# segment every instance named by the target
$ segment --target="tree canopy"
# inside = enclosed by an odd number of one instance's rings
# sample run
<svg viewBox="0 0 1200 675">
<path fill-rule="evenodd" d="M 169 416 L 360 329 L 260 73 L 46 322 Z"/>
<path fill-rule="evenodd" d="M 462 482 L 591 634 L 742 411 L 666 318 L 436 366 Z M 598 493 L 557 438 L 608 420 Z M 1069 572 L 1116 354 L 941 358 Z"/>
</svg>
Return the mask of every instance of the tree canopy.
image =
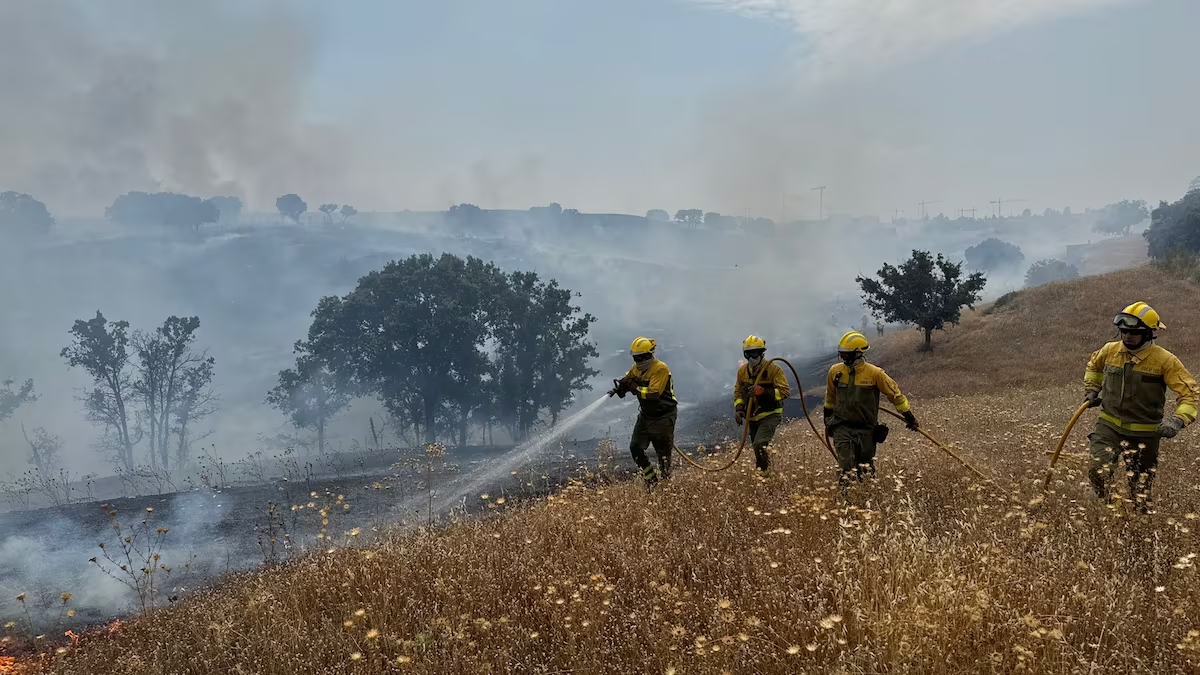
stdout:
<svg viewBox="0 0 1200 675">
<path fill-rule="evenodd" d="M 1182 251 L 1190 253 L 1200 253 L 1200 190 L 1191 190 L 1179 200 L 1172 203 L 1163 202 L 1151 213 L 1151 226 L 1142 234 L 1148 240 L 1148 253 L 1152 258 L 1161 259 L 1176 251 Z"/>
<path fill-rule="evenodd" d="M 667 211 L 660 209 L 649 209 L 645 216 L 648 220 L 664 222 L 670 221 L 670 216 Z"/>
<path fill-rule="evenodd" d="M 1079 274 L 1076 267 L 1065 262 L 1055 259 L 1044 259 L 1036 262 L 1030 266 L 1025 275 L 1025 287 L 1033 287 L 1056 281 L 1077 278 Z"/>
<path fill-rule="evenodd" d="M 231 196 L 217 196 L 209 199 L 208 201 L 215 205 L 219 213 L 219 220 L 226 221 L 236 221 L 239 217 L 243 208 L 243 203 L 240 198 Z"/>
<path fill-rule="evenodd" d="M 277 198 L 276 205 L 278 212 L 298 224 L 300 218 L 308 209 L 307 205 L 297 194 L 288 194 Z"/>
<path fill-rule="evenodd" d="M 360 279 L 356 288 L 344 297 L 324 297 L 315 309 L 305 349 L 320 356 L 330 373 L 358 393 L 377 396 L 393 416 L 405 421 L 430 443 L 444 435 L 465 442 L 471 423 L 485 428 L 495 422 L 508 428 L 516 440 L 525 436 L 544 412 L 555 417 L 596 372 L 587 367 L 587 359 L 597 353 L 586 337 L 594 318 L 570 304 L 571 293 L 554 282 L 542 282 L 536 274 L 517 272 L 507 276 L 495 266 L 473 257 L 462 259 L 447 253 L 438 258 L 425 254 L 390 263 Z"/>
<path fill-rule="evenodd" d="M 17 409 L 26 403 L 38 400 L 31 379 L 14 388 L 15 380 L 8 379 L 0 382 L 0 423 L 12 416 Z"/>
<path fill-rule="evenodd" d="M 349 404 L 353 397 L 352 389 L 346 379 L 331 369 L 327 361 L 314 351 L 311 345 L 299 340 L 293 348 L 297 356 L 296 367 L 279 372 L 278 385 L 267 394 L 266 402 L 288 415 L 296 428 L 316 430 L 318 435 L 318 452 L 323 455 L 325 447 L 325 432 L 328 421 Z"/>
<path fill-rule="evenodd" d="M 0 233 L 21 234 L 46 234 L 55 223 L 45 204 L 27 194 L 8 191 L 0 193 Z"/>
<path fill-rule="evenodd" d="M 341 206 L 340 213 L 344 222 L 347 221 L 359 213 L 356 208 L 348 204 Z"/>
<path fill-rule="evenodd" d="M 935 257 L 928 251 L 913 250 L 911 258 L 897 267 L 887 263 L 878 271 L 878 279 L 859 276 L 855 279 L 862 289 L 864 301 L 875 316 L 889 322 L 911 324 L 922 330 L 925 337 L 924 349 L 931 350 L 931 338 L 933 330 L 942 330 L 946 324 L 956 324 L 960 320 L 962 307 L 974 308 L 986 283 L 983 273 L 976 272 L 963 279 L 961 264 L 952 262 L 939 254 Z"/>
<path fill-rule="evenodd" d="M 1098 218 L 1093 227 L 1094 231 L 1108 235 L 1128 235 L 1131 228 L 1147 219 L 1150 215 L 1144 200 L 1123 200 L 1123 201 L 1108 205 L 1101 210 Z"/>
<path fill-rule="evenodd" d="M 965 251 L 966 262 L 972 269 L 990 271 L 1018 265 L 1024 261 L 1024 256 L 1020 248 L 1013 244 L 994 238 L 989 238 L 974 246 L 968 247 Z"/>
<path fill-rule="evenodd" d="M 702 224 L 704 215 L 702 209 L 684 209 L 676 211 L 675 220 L 684 223 L 694 226 Z"/>
<path fill-rule="evenodd" d="M 204 223 L 216 223 L 222 214 L 216 202 L 186 195 L 166 192 L 150 193 L 134 191 L 118 197 L 113 204 L 105 209 L 105 217 L 114 222 L 132 226 L 159 226 L 163 225 L 184 228 L 196 233 Z"/>
</svg>

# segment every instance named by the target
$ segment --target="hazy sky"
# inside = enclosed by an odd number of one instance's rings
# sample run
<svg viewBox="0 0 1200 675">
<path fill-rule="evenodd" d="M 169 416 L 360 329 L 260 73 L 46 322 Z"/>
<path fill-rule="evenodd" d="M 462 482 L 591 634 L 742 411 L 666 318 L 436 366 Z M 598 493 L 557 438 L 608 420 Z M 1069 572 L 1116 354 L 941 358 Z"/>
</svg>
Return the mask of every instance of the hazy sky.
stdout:
<svg viewBox="0 0 1200 675">
<path fill-rule="evenodd" d="M 589 211 L 698 208 L 773 217 L 817 214 L 816 185 L 826 185 L 826 209 L 885 215 L 936 200 L 930 212 L 975 207 L 989 213 L 989 200 L 1023 198 L 1016 208 L 1099 206 L 1119 198 L 1176 199 L 1200 168 L 1200 93 L 1191 32 L 1200 22 L 1200 4 L 1192 0 L 617 0 L 590 3 L 555 0 L 481 0 L 252 3 L 113 2 L 102 12 L 71 0 L 0 0 L 15 46 L 0 47 L 0 84 L 58 88 L 55 97 L 33 88 L 0 117 L 0 186 L 41 192 L 55 211 L 96 211 L 112 191 L 160 186 L 200 193 L 237 191 L 260 208 L 284 191 L 299 191 L 309 202 L 352 201 L 361 209 L 442 208 L 467 200 L 485 207 L 523 208 L 552 201 Z M 117 78 L 122 88 L 101 109 L 60 103 L 68 93 Z M 111 100 L 152 100 L 132 114 L 113 112 Z M 87 173 L 77 168 L 74 151 L 83 144 L 93 156 Z M 123 146 L 111 148 L 109 125 L 122 128 Z M 77 141 L 80 126 L 105 139 Z"/>
</svg>

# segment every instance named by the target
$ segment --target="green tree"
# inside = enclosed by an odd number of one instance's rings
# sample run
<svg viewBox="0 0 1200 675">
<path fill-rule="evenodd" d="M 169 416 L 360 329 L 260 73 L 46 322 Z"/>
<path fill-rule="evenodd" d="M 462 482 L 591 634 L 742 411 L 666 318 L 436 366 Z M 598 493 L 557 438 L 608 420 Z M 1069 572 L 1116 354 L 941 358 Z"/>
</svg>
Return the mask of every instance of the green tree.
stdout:
<svg viewBox="0 0 1200 675">
<path fill-rule="evenodd" d="M 109 322 L 98 309 L 95 317 L 88 321 L 76 320 L 71 330 L 72 342 L 59 353 L 71 367 L 82 367 L 93 379 L 93 388 L 84 390 L 82 400 L 88 420 L 103 427 L 106 433 L 105 441 L 108 448 L 114 452 L 116 462 L 127 470 L 132 470 L 134 466 L 133 446 L 141 440 L 140 429 L 132 415 L 131 400 L 136 397 L 128 331 L 129 325 L 126 321 Z"/>
<path fill-rule="evenodd" d="M 912 324 L 924 332 L 924 350 L 932 350 L 931 338 L 933 330 L 943 330 L 946 324 L 958 324 L 963 306 L 973 309 L 987 281 L 982 273 L 976 272 L 963 279 L 961 264 L 951 262 L 939 254 L 935 257 L 928 251 L 913 250 L 911 258 L 897 267 L 887 263 L 878 271 L 878 279 L 859 276 L 855 280 L 861 287 L 864 301 L 876 317 L 889 322 Z"/>
<path fill-rule="evenodd" d="M 113 204 L 105 209 L 105 217 L 114 222 L 132 226 L 167 226 L 183 228 L 196 233 L 204 224 L 217 222 L 222 214 L 216 202 L 186 195 L 166 192 L 150 193 L 134 191 L 118 197 Z"/>
<path fill-rule="evenodd" d="M 683 210 L 678 210 L 675 215 L 675 220 L 679 222 L 687 224 L 693 227 L 697 226 L 703 222 L 703 211 L 700 209 L 685 209 Z"/>
<path fill-rule="evenodd" d="M 1128 235 L 1131 228 L 1151 216 L 1144 200 L 1124 200 L 1118 203 L 1110 204 L 1102 209 L 1098 218 L 1093 226 L 1093 231 L 1108 235 Z"/>
<path fill-rule="evenodd" d="M 972 269 L 989 271 L 1018 265 L 1024 261 L 1024 256 L 1020 248 L 1013 244 L 994 238 L 989 238 L 974 246 L 968 247 L 965 251 L 966 262 Z"/>
<path fill-rule="evenodd" d="M 586 387 L 586 380 L 599 372 L 587 367 L 588 359 L 598 355 L 593 344 L 587 341 L 590 326 L 596 319 L 571 304 L 572 292 L 560 287 L 556 281 L 542 282 L 535 272 L 514 272 L 509 276 L 495 320 L 494 334 L 497 345 L 499 388 L 498 413 L 516 440 L 526 439 L 544 409 L 550 414 L 552 424 L 557 423 L 558 415 L 572 402 L 574 392 Z"/>
<path fill-rule="evenodd" d="M 647 212 L 645 217 L 649 220 L 663 222 L 670 221 L 670 216 L 667 211 L 660 209 L 649 209 Z"/>
<path fill-rule="evenodd" d="M 313 352 L 310 345 L 300 340 L 293 347 L 296 355 L 296 367 L 279 372 L 278 385 L 267 394 L 267 402 L 290 417 L 294 426 L 301 429 L 315 429 L 318 437 L 318 452 L 323 455 L 325 446 L 326 428 L 328 421 L 347 406 L 353 398 L 349 383 L 330 368 L 326 361 Z"/>
<path fill-rule="evenodd" d="M 26 403 L 37 400 L 32 379 L 27 380 L 19 386 L 14 389 L 15 380 L 8 379 L 0 382 L 0 423 L 13 415 L 18 408 Z"/>
<path fill-rule="evenodd" d="M 220 221 L 231 222 L 237 221 L 243 208 L 243 203 L 240 198 L 231 196 L 218 196 L 206 200 L 217 208 Z"/>
<path fill-rule="evenodd" d="M 1056 259 L 1044 259 L 1036 262 L 1030 266 L 1025 275 L 1025 287 L 1032 287 L 1038 286 L 1055 281 L 1073 279 L 1079 276 L 1077 267 Z"/>
<path fill-rule="evenodd" d="M 294 223 L 299 224 L 299 219 L 308 209 L 307 205 L 297 194 L 288 194 L 277 198 L 276 205 L 278 212 L 282 215 L 293 220 Z"/>
<path fill-rule="evenodd" d="M 1148 254 L 1154 259 L 1162 259 L 1174 252 L 1200 253 L 1200 190 L 1191 190 L 1178 201 L 1171 203 L 1163 202 L 1151 213 L 1151 226 L 1142 234 L 1148 243 Z"/>
<path fill-rule="evenodd" d="M 447 253 L 438 258 L 425 254 L 387 264 L 383 269 L 364 276 L 348 296 L 323 298 L 314 312 L 308 338 L 313 350 L 327 356 L 331 369 L 363 391 L 376 394 L 394 416 L 403 417 L 412 404 L 411 395 L 419 395 L 426 443 L 437 440 L 437 419 L 443 405 L 456 397 L 465 397 L 467 388 L 478 385 L 489 365 L 483 348 L 490 331 L 487 313 L 505 280 L 496 266 L 469 256 L 465 261 Z"/>
<path fill-rule="evenodd" d="M 342 206 L 340 212 L 343 222 L 347 221 L 351 218 L 358 214 L 358 210 L 352 206 L 347 204 Z"/>
<path fill-rule="evenodd" d="M 333 221 L 332 216 L 338 209 L 340 205 L 329 203 L 320 205 L 318 210 L 325 215 L 328 223 L 332 224 Z"/>
<path fill-rule="evenodd" d="M 134 331 L 130 342 L 137 358 L 134 366 L 136 378 L 133 382 L 132 392 L 143 407 L 143 421 L 147 426 L 150 449 L 151 465 L 170 469 L 171 450 L 175 450 L 178 458 L 186 444 L 174 444 L 172 437 L 179 429 L 186 435 L 187 425 L 186 420 L 181 426 L 179 417 L 186 393 L 190 390 L 202 390 L 211 382 L 214 359 L 205 352 L 194 351 L 194 344 L 200 321 L 196 316 L 183 318 L 171 315 L 153 332 Z M 196 419 L 195 405 L 190 403 L 185 406 L 190 420 Z"/>
<path fill-rule="evenodd" d="M 55 221 L 43 203 L 26 194 L 10 191 L 0 193 L 0 234 L 13 234 L 20 235 L 48 233 Z"/>
</svg>

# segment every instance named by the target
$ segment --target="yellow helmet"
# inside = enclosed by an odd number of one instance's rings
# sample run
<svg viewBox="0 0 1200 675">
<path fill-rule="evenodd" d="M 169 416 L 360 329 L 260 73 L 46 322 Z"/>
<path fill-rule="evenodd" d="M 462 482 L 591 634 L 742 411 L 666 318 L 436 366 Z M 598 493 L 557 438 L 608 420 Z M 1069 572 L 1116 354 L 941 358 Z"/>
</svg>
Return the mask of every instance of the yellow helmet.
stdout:
<svg viewBox="0 0 1200 675">
<path fill-rule="evenodd" d="M 869 350 L 869 344 L 867 339 L 860 331 L 850 331 L 843 335 L 839 341 L 838 346 L 838 351 L 842 352 L 865 351 Z"/>
<path fill-rule="evenodd" d="M 1147 328 L 1154 330 L 1161 330 L 1166 328 L 1158 313 L 1146 303 L 1139 301 L 1126 307 L 1114 317 L 1113 324 L 1119 327 L 1123 327 L 1128 329 Z"/>
<path fill-rule="evenodd" d="M 631 356 L 637 356 L 645 354 L 652 354 L 656 347 L 656 341 L 652 339 L 640 336 L 633 340 L 630 350 Z"/>
<path fill-rule="evenodd" d="M 761 349 L 765 350 L 766 346 L 765 340 L 755 335 L 749 335 L 743 342 L 743 351 L 757 350 Z"/>
</svg>

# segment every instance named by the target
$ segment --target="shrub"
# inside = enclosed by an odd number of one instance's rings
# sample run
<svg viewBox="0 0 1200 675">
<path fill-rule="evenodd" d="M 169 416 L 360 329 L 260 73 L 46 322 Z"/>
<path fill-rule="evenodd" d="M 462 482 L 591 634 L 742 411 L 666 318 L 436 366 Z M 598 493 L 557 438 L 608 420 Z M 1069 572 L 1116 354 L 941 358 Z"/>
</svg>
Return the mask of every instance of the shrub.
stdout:
<svg viewBox="0 0 1200 675">
<path fill-rule="evenodd" d="M 968 247 L 965 251 L 965 256 L 968 266 L 973 269 L 988 271 L 1018 265 L 1024 261 L 1024 256 L 1020 248 L 1013 244 L 994 238 L 989 238 L 974 246 Z"/>
<path fill-rule="evenodd" d="M 1025 277 L 1025 287 L 1034 287 L 1055 281 L 1073 279 L 1078 277 L 1079 273 L 1076 267 L 1062 261 L 1054 259 L 1046 259 L 1035 262 L 1027 271 Z"/>
</svg>

